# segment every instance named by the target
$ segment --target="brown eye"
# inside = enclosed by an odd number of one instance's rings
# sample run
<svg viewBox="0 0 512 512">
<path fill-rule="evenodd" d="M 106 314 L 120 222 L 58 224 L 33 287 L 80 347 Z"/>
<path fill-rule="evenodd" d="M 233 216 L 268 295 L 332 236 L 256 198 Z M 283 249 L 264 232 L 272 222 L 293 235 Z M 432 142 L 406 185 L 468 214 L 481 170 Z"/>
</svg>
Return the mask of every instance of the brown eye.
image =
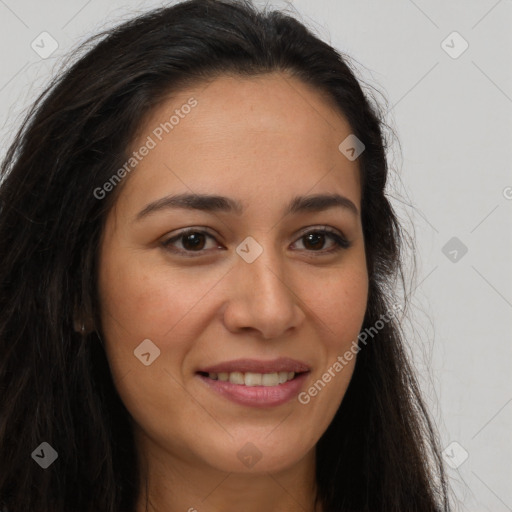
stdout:
<svg viewBox="0 0 512 512">
<path fill-rule="evenodd" d="M 187 250 L 200 250 L 204 248 L 205 242 L 205 237 L 203 233 L 197 232 L 193 232 L 181 235 L 182 241 L 182 246 Z"/>
<path fill-rule="evenodd" d="M 214 236 L 205 231 L 196 229 L 189 229 L 163 242 L 162 246 L 166 249 L 179 255 L 194 257 L 203 255 L 209 252 L 207 246 L 208 239 L 217 242 Z M 312 230 L 302 235 L 298 240 L 303 242 L 304 248 L 298 250 L 304 250 L 310 253 L 318 253 L 318 255 L 329 254 L 350 247 L 351 243 L 338 233 L 325 228 L 321 229 Z M 331 247 L 327 249 L 323 249 L 327 240 L 331 240 Z M 224 249 L 218 242 L 216 248 Z"/>
<path fill-rule="evenodd" d="M 199 256 L 207 250 L 206 247 L 208 239 L 215 241 L 215 238 L 207 232 L 195 229 L 190 230 L 181 232 L 181 233 L 161 243 L 163 247 L 173 252 L 187 256 Z"/>
<path fill-rule="evenodd" d="M 313 230 L 303 235 L 298 239 L 303 241 L 304 249 L 310 252 L 314 252 L 329 253 L 350 247 L 351 243 L 338 233 L 325 229 Z M 330 249 L 323 249 L 327 239 L 330 239 L 333 243 Z"/>
<path fill-rule="evenodd" d="M 317 232 L 313 232 L 308 234 L 303 237 L 306 242 L 306 247 L 313 250 L 322 249 L 324 245 L 326 236 Z"/>
</svg>

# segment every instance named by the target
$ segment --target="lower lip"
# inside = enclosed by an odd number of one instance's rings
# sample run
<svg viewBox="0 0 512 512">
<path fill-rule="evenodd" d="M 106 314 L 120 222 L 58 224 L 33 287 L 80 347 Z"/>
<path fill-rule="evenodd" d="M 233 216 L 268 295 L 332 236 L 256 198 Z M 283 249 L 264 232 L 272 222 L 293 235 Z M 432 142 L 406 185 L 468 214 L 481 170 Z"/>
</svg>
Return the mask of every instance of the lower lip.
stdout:
<svg viewBox="0 0 512 512">
<path fill-rule="evenodd" d="M 309 372 L 305 372 L 300 374 L 293 379 L 285 383 L 274 386 L 248 386 L 236 384 L 226 381 L 213 380 L 203 375 L 198 374 L 198 376 L 210 389 L 239 404 L 256 407 L 278 406 L 287 402 L 298 395 Z"/>
</svg>

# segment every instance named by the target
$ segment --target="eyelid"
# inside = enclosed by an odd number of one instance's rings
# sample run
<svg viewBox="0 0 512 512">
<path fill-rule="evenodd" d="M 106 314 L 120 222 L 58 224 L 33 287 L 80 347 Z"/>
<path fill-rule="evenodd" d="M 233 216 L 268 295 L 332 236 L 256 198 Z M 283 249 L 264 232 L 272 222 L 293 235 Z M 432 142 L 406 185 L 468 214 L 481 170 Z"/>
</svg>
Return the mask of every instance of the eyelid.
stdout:
<svg viewBox="0 0 512 512">
<path fill-rule="evenodd" d="M 336 228 L 331 227 L 326 225 L 318 225 L 316 224 L 311 226 L 307 226 L 294 233 L 295 237 L 299 238 L 311 232 L 326 232 L 330 234 L 335 234 L 345 239 L 347 239 L 342 231 Z"/>
</svg>

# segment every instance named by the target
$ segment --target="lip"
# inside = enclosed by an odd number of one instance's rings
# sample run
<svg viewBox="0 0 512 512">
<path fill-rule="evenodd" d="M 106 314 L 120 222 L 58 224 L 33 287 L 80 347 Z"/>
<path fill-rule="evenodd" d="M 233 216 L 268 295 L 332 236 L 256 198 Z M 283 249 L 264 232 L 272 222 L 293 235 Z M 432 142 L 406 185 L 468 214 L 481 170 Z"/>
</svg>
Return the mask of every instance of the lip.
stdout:
<svg viewBox="0 0 512 512">
<path fill-rule="evenodd" d="M 310 371 L 310 367 L 306 364 L 300 361 L 285 357 L 267 361 L 251 359 L 240 359 L 223 362 L 210 366 L 198 369 L 198 372 L 209 373 L 223 373 L 239 372 L 244 373 L 248 372 L 259 373 L 274 373 L 286 371 L 289 372 L 302 373 Z"/>
<path fill-rule="evenodd" d="M 236 384 L 226 381 L 213 380 L 207 376 L 197 373 L 197 377 L 208 386 L 208 388 L 222 396 L 238 404 L 242 405 L 262 408 L 276 406 L 286 403 L 298 395 L 310 371 L 295 375 L 295 378 L 285 383 L 274 386 L 248 386 Z"/>
</svg>

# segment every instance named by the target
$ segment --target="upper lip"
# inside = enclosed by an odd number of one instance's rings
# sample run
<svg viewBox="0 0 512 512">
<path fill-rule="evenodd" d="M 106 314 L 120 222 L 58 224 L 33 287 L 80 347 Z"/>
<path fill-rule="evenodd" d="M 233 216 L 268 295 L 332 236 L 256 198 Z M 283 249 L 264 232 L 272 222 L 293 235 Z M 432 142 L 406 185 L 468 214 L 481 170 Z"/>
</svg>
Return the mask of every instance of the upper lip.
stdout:
<svg viewBox="0 0 512 512">
<path fill-rule="evenodd" d="M 311 369 L 308 365 L 300 361 L 285 357 L 267 361 L 251 359 L 240 359 L 223 362 L 210 366 L 199 369 L 198 372 L 211 373 L 224 373 L 239 372 L 243 373 L 247 372 L 260 373 L 294 372 L 297 373 L 306 372 Z"/>
</svg>

